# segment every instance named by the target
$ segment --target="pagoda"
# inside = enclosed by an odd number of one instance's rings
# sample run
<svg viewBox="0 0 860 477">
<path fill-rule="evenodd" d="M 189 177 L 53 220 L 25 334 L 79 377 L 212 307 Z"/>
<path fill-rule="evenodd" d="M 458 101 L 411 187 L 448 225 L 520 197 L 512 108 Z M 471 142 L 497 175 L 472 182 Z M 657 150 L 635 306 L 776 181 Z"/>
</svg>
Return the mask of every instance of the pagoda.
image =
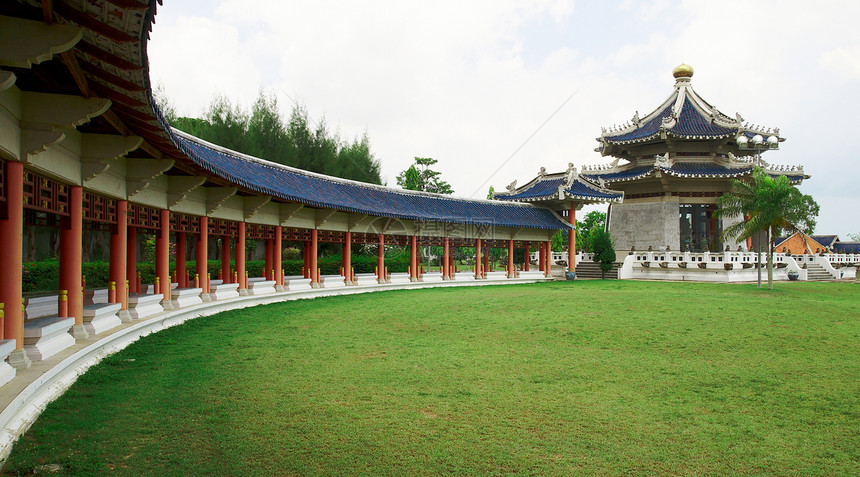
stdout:
<svg viewBox="0 0 860 477">
<path fill-rule="evenodd" d="M 608 225 L 617 250 L 669 249 L 699 252 L 741 248 L 747 249 L 748 243 L 723 242 L 719 236 L 723 228 L 742 220 L 742 216 L 718 219 L 714 215 L 719 197 L 730 191 L 732 179 L 749 179 L 758 165 L 772 176 L 786 175 L 794 185 L 809 177 L 800 166 L 774 166 L 761 159 L 762 152 L 778 149 L 784 139 L 777 128 L 767 128 L 745 122 L 739 113 L 732 117 L 722 113 L 696 93 L 691 84 L 693 68 L 683 63 L 673 70 L 675 84 L 671 95 L 652 112 L 642 117 L 636 112 L 626 125 L 603 129 L 595 151 L 614 158 L 609 164 L 584 167 L 580 175 L 597 184 L 624 192 L 623 203 L 609 204 Z"/>
</svg>

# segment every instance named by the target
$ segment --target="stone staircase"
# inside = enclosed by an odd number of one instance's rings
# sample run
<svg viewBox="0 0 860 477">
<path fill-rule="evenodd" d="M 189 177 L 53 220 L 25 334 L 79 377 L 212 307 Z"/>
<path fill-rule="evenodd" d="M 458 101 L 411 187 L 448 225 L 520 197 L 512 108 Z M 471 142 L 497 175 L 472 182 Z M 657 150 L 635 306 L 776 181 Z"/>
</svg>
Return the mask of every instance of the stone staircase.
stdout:
<svg viewBox="0 0 860 477">
<path fill-rule="evenodd" d="M 581 261 L 576 264 L 576 279 L 602 279 L 602 274 L 599 264 L 589 261 Z M 616 263 L 610 271 L 606 272 L 605 277 L 607 279 L 617 279 L 618 275 L 618 264 Z"/>
<path fill-rule="evenodd" d="M 834 280 L 831 274 L 825 270 L 822 266 L 817 263 L 807 263 L 807 281 L 830 281 Z"/>
</svg>

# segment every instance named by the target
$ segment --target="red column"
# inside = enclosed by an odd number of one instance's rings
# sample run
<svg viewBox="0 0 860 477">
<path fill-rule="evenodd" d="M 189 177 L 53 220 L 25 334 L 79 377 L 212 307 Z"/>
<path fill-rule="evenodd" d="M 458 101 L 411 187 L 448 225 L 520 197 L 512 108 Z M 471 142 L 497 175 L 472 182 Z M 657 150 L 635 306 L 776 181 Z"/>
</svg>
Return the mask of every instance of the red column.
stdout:
<svg viewBox="0 0 860 477">
<path fill-rule="evenodd" d="M 443 267 L 442 272 L 443 280 L 449 280 L 451 275 L 450 262 L 450 242 L 449 237 L 445 237 L 444 241 L 443 256 Z"/>
<path fill-rule="evenodd" d="M 514 243 L 511 238 L 508 245 L 508 278 L 515 278 L 516 274 L 514 268 Z"/>
<path fill-rule="evenodd" d="M 202 293 L 209 294 L 209 283 L 207 279 L 208 269 L 208 218 L 202 215 L 199 219 L 200 232 L 197 236 L 196 249 L 196 273 L 199 277 L 200 288 L 202 288 Z"/>
<path fill-rule="evenodd" d="M 283 247 L 282 242 L 282 226 L 275 226 L 275 234 L 273 254 L 273 263 L 276 285 L 281 286 L 284 284 L 282 271 L 283 267 L 282 252 Z"/>
<path fill-rule="evenodd" d="M 310 263 L 309 265 L 311 278 L 311 283 L 312 287 L 319 287 L 320 283 L 320 279 L 318 267 L 318 229 L 311 229 L 311 243 L 309 255 Z"/>
<path fill-rule="evenodd" d="M 0 279 L 0 303 L 4 303 L 4 308 L 5 315 L 0 332 L 0 339 L 16 339 L 16 349 L 23 349 L 22 281 L 23 231 L 23 163 L 15 161 L 6 161 L 6 169 L 5 173 L 6 181 L 6 213 L 0 219 L 0 269 L 7 279 Z"/>
<path fill-rule="evenodd" d="M 568 271 L 575 271 L 576 239 L 576 232 L 574 229 L 570 229 L 568 233 L 569 237 L 568 264 Z M 574 227 L 576 224 L 576 210 L 575 206 L 572 202 L 571 204 L 568 217 L 568 223 Z"/>
<path fill-rule="evenodd" d="M 489 270 L 489 262 L 490 248 L 489 246 L 484 250 L 483 259 L 482 278 L 486 278 Z"/>
<path fill-rule="evenodd" d="M 342 265 L 344 269 L 345 284 L 352 284 L 351 269 L 351 232 L 347 231 L 344 236 L 344 242 L 342 250 Z"/>
<path fill-rule="evenodd" d="M 477 279 L 481 277 L 482 260 L 481 255 L 482 257 L 482 244 L 481 239 L 476 239 L 475 271 L 475 278 Z"/>
<path fill-rule="evenodd" d="M 539 250 L 538 261 L 539 271 L 545 271 L 545 267 L 544 260 L 545 262 L 544 244 L 543 242 L 539 242 Z"/>
<path fill-rule="evenodd" d="M 221 239 L 221 277 L 224 283 L 232 283 L 230 260 L 231 255 L 230 252 L 230 236 L 224 235 Z"/>
<path fill-rule="evenodd" d="M 552 268 L 552 256 L 551 241 L 547 241 L 544 246 L 545 254 L 546 255 L 545 262 L 545 276 L 550 277 Z"/>
<path fill-rule="evenodd" d="M 62 219 L 60 230 L 60 269 L 59 284 L 60 290 L 68 290 L 68 316 L 75 317 L 75 325 L 83 325 L 83 297 L 81 291 L 82 234 L 82 187 L 72 185 L 69 189 L 69 216 Z"/>
<path fill-rule="evenodd" d="M 524 259 L 523 271 L 529 271 L 530 261 L 530 242 L 525 242 Z"/>
<path fill-rule="evenodd" d="M 419 262 L 417 252 L 417 236 L 410 236 L 410 281 L 418 281 L 420 274 L 418 268 Z"/>
<path fill-rule="evenodd" d="M 312 278 L 310 272 L 310 241 L 304 241 L 303 248 L 303 275 L 305 279 Z"/>
<path fill-rule="evenodd" d="M 385 273 L 384 250 L 384 234 L 378 234 L 378 243 L 377 266 L 377 279 L 378 283 L 385 283 Z"/>
<path fill-rule="evenodd" d="M 265 239 L 265 248 L 264 269 L 262 275 L 263 278 L 267 280 L 273 280 L 273 275 L 272 271 L 273 265 L 273 239 Z"/>
<path fill-rule="evenodd" d="M 129 284 L 129 293 L 140 293 L 137 281 L 137 252 L 138 248 L 137 243 L 137 227 L 127 227 L 126 265 L 126 278 Z"/>
<path fill-rule="evenodd" d="M 169 230 L 170 226 L 169 217 L 169 211 L 165 209 L 160 211 L 160 228 L 157 232 L 156 239 L 156 277 L 158 277 L 160 284 L 160 292 L 164 295 L 163 304 L 169 304 L 171 297 L 171 284 L 169 268 Z"/>
<path fill-rule="evenodd" d="M 110 242 L 110 259 L 109 270 L 110 280 L 116 282 L 116 301 L 121 304 L 121 309 L 125 310 L 128 309 L 128 304 L 126 288 L 128 257 L 127 210 L 127 201 L 123 200 L 118 200 L 116 204 L 116 209 L 117 221 L 116 225 L 111 227 Z M 71 300 L 72 291 L 70 290 L 69 294 Z M 77 281 L 80 283 L 80 276 Z M 132 280 L 128 280 L 130 284 Z"/>
<path fill-rule="evenodd" d="M 247 286 L 245 264 L 245 244 L 246 224 L 244 221 L 239 223 L 238 228 L 238 235 L 236 245 L 235 256 L 236 268 L 240 290 L 247 290 Z"/>
<path fill-rule="evenodd" d="M 176 232 L 176 250 L 175 254 L 176 264 L 175 269 L 177 277 L 178 288 L 187 288 L 188 286 L 186 262 L 187 258 L 186 257 L 186 232 Z"/>
</svg>

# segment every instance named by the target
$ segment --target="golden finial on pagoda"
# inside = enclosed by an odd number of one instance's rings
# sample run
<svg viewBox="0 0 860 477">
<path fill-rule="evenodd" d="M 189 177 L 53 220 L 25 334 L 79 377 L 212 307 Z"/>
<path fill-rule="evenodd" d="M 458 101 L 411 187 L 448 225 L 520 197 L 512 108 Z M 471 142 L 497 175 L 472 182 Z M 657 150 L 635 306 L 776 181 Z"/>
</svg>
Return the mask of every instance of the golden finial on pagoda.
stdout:
<svg viewBox="0 0 860 477">
<path fill-rule="evenodd" d="M 692 66 L 682 63 L 673 69 L 673 75 L 676 79 L 684 77 L 689 78 L 693 76 L 694 70 Z"/>
</svg>

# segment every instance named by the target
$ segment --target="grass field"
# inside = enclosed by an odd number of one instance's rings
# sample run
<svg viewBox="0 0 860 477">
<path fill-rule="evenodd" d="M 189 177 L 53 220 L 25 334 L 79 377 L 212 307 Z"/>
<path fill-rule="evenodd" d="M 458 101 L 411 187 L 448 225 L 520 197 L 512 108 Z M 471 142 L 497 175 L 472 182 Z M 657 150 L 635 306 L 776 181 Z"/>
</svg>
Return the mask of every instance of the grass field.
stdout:
<svg viewBox="0 0 860 477">
<path fill-rule="evenodd" d="M 542 474 L 547 475 L 860 475 L 860 284 L 780 283 L 772 293 L 753 286 L 619 281 L 581 281 L 564 283 L 385 292 L 284 303 L 201 318 L 141 340 L 87 372 L 62 398 L 51 404 L 14 449 L 3 472 L 25 474 L 42 465 L 57 464 L 73 475 L 320 475 Z"/>
</svg>

